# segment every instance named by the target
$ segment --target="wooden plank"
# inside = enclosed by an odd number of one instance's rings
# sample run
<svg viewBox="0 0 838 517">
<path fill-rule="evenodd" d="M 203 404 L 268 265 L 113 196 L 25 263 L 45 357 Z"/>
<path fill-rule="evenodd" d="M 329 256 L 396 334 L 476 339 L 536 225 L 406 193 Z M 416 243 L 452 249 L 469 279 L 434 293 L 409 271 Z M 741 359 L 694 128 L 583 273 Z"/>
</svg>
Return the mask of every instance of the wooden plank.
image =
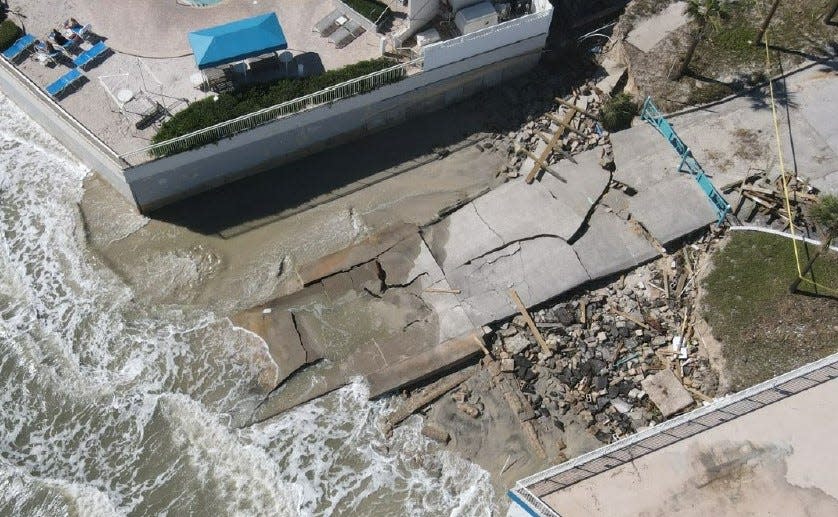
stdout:
<svg viewBox="0 0 838 517">
<path fill-rule="evenodd" d="M 527 324 L 534 336 L 537 342 L 540 346 L 545 354 L 550 354 L 550 351 L 544 339 L 523 303 L 515 289 L 510 289 L 509 294 L 516 305 L 520 314 L 523 316 Z"/>
<path fill-rule="evenodd" d="M 423 292 L 433 293 L 456 294 L 461 294 L 461 290 L 459 289 L 451 289 L 437 288 L 433 288 L 429 287 L 424 289 Z"/>
<path fill-rule="evenodd" d="M 415 395 L 410 398 L 398 409 L 386 417 L 383 427 L 384 434 L 388 434 L 397 425 L 414 413 L 442 396 L 467 380 L 471 377 L 475 370 L 471 369 L 455 373 L 439 381 L 424 391 Z"/>
<path fill-rule="evenodd" d="M 609 309 L 616 314 L 628 320 L 633 322 L 639 326 L 648 330 L 652 330 L 650 326 L 634 317 L 629 314 L 622 311 L 613 306 L 609 306 Z"/>
<path fill-rule="evenodd" d="M 540 157 L 536 161 L 532 169 L 526 177 L 524 181 L 528 184 L 531 184 L 540 170 L 544 166 L 547 159 L 553 151 L 553 149 L 560 140 L 564 132 L 563 128 L 562 130 L 555 133 Z M 572 110 L 568 110 L 565 119 L 568 125 L 576 114 L 576 112 Z"/>
<path fill-rule="evenodd" d="M 555 100 L 560 104 L 592 119 L 592 120 L 599 121 L 599 117 L 590 112 L 579 107 L 559 97 L 556 97 Z"/>
<path fill-rule="evenodd" d="M 568 110 L 568 113 L 572 115 L 571 117 L 566 116 L 562 119 L 552 113 L 547 113 L 546 115 L 557 124 L 565 129 L 574 133 L 586 139 L 588 138 L 588 135 L 584 133 L 579 130 L 572 127 L 570 123 L 575 113 L 574 111 Z"/>
</svg>

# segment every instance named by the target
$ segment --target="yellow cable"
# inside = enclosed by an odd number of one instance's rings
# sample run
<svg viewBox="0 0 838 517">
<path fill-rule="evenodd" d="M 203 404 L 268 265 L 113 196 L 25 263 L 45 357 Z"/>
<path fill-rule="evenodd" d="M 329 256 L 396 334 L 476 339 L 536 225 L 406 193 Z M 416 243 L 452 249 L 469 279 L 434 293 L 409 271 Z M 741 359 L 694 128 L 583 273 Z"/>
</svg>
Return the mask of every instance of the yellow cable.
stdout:
<svg viewBox="0 0 838 517">
<path fill-rule="evenodd" d="M 778 157 L 780 168 L 783 187 L 784 201 L 786 211 L 792 236 L 796 234 L 795 230 L 794 217 L 791 209 L 788 185 L 789 183 L 782 150 L 782 145 L 774 92 L 771 67 L 770 50 L 768 39 L 769 32 L 767 28 L 763 36 L 766 58 L 766 75 L 769 79 L 769 90 L 771 101 L 771 106 Z M 798 249 L 798 242 L 796 238 L 791 239 L 794 252 L 798 278 L 803 281 L 814 286 L 831 292 L 838 293 L 838 290 L 822 285 L 803 276 L 803 270 L 801 266 L 800 253 Z"/>
</svg>

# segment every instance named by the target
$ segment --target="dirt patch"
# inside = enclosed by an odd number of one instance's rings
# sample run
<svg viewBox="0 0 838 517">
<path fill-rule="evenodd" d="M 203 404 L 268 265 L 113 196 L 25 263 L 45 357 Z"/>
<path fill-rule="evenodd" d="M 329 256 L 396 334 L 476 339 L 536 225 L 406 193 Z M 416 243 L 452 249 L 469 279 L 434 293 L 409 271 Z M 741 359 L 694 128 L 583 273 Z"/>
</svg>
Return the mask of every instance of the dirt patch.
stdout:
<svg viewBox="0 0 838 517">
<path fill-rule="evenodd" d="M 672 111 L 693 105 L 709 103 L 761 83 L 768 77 L 788 70 L 808 59 L 818 59 L 831 54 L 830 48 L 838 38 L 838 27 L 823 23 L 829 2 L 825 0 L 789 0 L 781 3 L 771 23 L 768 36 L 771 47 L 771 67 L 766 71 L 764 46 L 755 43 L 758 30 L 767 10 L 767 2 L 746 1 L 731 3 L 727 13 L 718 24 L 712 24 L 697 48 L 688 73 L 678 81 L 669 80 L 670 74 L 679 64 L 697 29 L 697 24 L 693 21 L 670 33 L 647 53 L 624 43 L 624 57 L 628 63 L 632 82 L 642 96 L 650 95 L 663 110 Z M 614 30 L 618 40 L 626 35 L 642 21 L 661 11 L 673 2 L 657 0 L 634 1 Z"/>
</svg>

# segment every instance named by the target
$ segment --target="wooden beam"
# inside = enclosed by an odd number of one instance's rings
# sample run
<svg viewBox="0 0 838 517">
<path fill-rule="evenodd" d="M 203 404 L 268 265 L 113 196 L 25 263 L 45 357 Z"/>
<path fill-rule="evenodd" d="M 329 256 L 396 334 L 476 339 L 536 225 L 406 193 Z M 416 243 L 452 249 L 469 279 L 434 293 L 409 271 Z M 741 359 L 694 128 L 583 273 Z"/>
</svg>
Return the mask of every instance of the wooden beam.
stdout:
<svg viewBox="0 0 838 517">
<path fill-rule="evenodd" d="M 566 115 L 564 120 L 552 113 L 547 113 L 548 118 L 549 118 L 559 125 L 565 129 L 574 133 L 586 139 L 587 139 L 589 135 L 587 135 L 579 130 L 574 128 L 570 125 L 570 121 L 573 117 L 569 117 L 569 119 Z M 575 111 L 568 110 L 568 113 L 575 115 Z"/>
<path fill-rule="evenodd" d="M 564 100 L 563 98 L 555 97 L 556 102 L 560 104 L 592 119 L 592 120 L 599 121 L 599 117 L 588 111 L 578 107 L 576 105 Z"/>
<path fill-rule="evenodd" d="M 550 354 L 550 351 L 544 339 L 523 303 L 515 289 L 510 289 L 509 294 L 513 301 L 516 305 L 520 314 L 523 316 L 527 324 L 534 336 L 537 342 L 540 346 L 545 354 Z"/>
<path fill-rule="evenodd" d="M 526 177 L 524 181 L 528 184 L 531 184 L 542 167 L 545 167 L 545 163 L 550 154 L 552 153 L 556 145 L 560 141 L 565 129 L 561 129 L 555 133 L 549 142 L 547 142 L 547 146 L 540 157 L 536 161 L 532 169 Z M 564 120 L 564 126 L 568 128 L 570 122 L 577 113 L 569 109 Z"/>
</svg>

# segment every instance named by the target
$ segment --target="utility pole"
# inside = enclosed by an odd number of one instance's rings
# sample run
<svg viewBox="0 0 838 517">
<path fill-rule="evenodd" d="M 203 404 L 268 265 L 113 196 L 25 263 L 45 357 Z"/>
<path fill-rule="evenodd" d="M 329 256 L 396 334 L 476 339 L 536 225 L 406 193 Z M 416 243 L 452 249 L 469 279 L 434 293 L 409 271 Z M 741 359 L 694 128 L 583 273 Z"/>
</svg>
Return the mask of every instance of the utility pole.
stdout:
<svg viewBox="0 0 838 517">
<path fill-rule="evenodd" d="M 774 0 L 770 8 L 768 13 L 763 22 L 759 30 L 755 39 L 754 44 L 757 45 L 761 43 L 763 39 L 765 33 L 779 5 L 780 0 Z M 838 7 L 838 0 L 835 0 L 836 7 Z"/>
</svg>

